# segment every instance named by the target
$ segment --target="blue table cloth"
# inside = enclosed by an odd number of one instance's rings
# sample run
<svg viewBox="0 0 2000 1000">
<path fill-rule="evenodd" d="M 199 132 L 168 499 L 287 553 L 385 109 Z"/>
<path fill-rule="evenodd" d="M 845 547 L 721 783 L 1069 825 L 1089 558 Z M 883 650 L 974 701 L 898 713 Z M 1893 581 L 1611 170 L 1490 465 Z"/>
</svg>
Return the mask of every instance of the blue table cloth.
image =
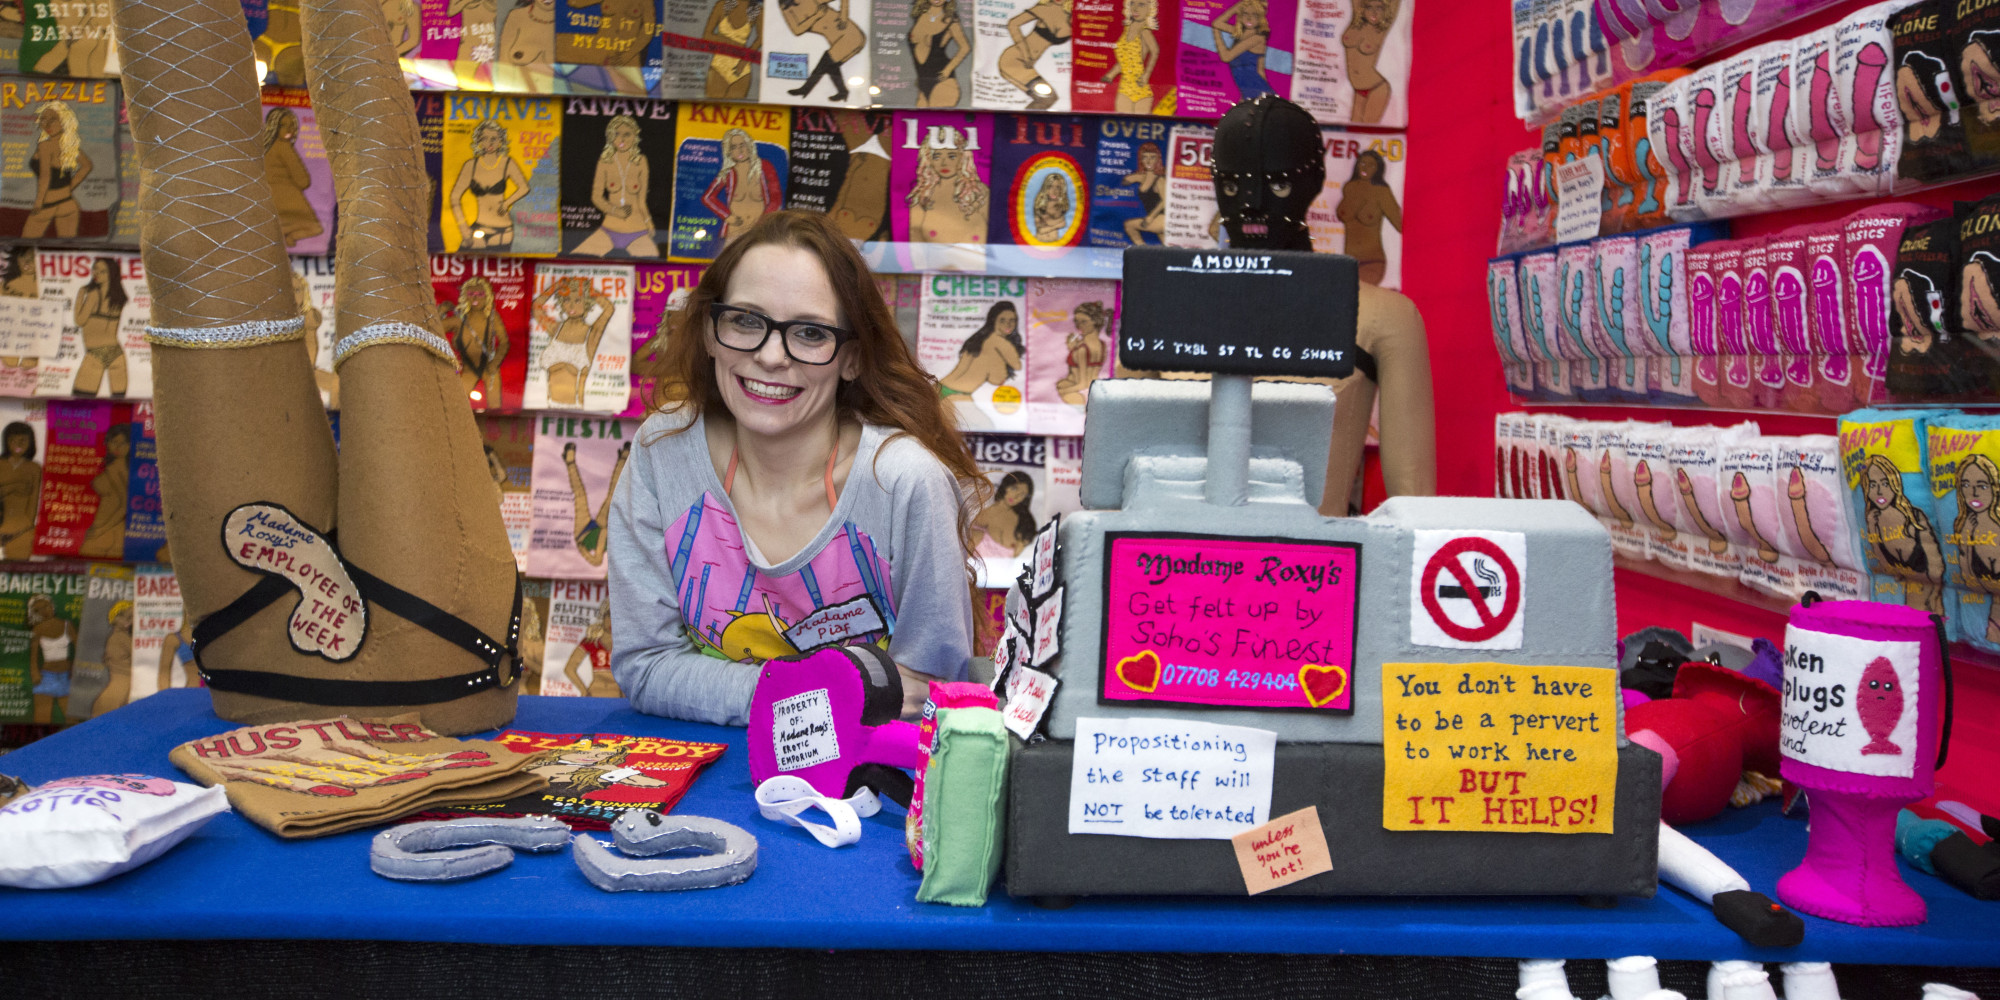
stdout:
<svg viewBox="0 0 2000 1000">
<path fill-rule="evenodd" d="M 1669 887 L 1650 900 L 1623 898 L 1611 909 L 1589 909 L 1570 898 L 1183 898 L 1083 899 L 1067 910 L 1047 910 L 996 889 L 986 908 L 964 909 L 915 902 L 918 879 L 903 847 L 903 815 L 892 806 L 867 821 L 861 843 L 835 851 L 822 847 L 804 831 L 763 820 L 753 806 L 743 731 L 647 717 L 612 699 L 523 697 L 513 728 L 550 733 L 605 732 L 727 742 L 731 748 L 701 775 L 676 811 L 719 818 L 751 830 L 760 840 L 761 866 L 748 883 L 724 889 L 665 894 L 600 892 L 583 879 L 568 852 L 518 856 L 510 868 L 466 883 L 432 885 L 391 882 L 368 870 L 369 830 L 304 841 L 282 841 L 234 814 L 220 816 L 171 852 L 139 870 L 93 886 L 57 891 L 0 890 L 0 939 L 336 939 L 567 945 L 655 945 L 780 948 L 1319 953 L 1591 958 L 1646 954 L 1662 959 L 1868 962 L 1887 964 L 2000 966 L 2000 904 L 1976 901 L 1938 879 L 1904 866 L 1903 875 L 1930 902 L 1930 922 L 1914 928 L 1858 928 L 1808 917 L 1805 944 L 1791 949 L 1753 949 L 1715 921 L 1707 908 Z M 0 770 L 35 783 L 88 773 L 137 772 L 186 779 L 167 759 L 172 746 L 235 728 L 214 715 L 203 690 L 161 693 L 2 757 Z M 1766 892 L 1804 854 L 1805 822 L 1766 803 L 1685 830 Z"/>
</svg>

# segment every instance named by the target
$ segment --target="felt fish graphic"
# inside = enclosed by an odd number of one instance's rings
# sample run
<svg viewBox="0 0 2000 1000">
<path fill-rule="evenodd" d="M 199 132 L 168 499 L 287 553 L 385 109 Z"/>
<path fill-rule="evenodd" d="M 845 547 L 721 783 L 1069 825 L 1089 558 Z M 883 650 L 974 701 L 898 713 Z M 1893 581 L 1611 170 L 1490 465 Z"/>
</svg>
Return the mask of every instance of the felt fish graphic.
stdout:
<svg viewBox="0 0 2000 1000">
<path fill-rule="evenodd" d="M 1859 752 L 1863 755 L 1900 755 L 1904 750 L 1889 739 L 1904 711 L 1904 696 L 1895 671 L 1886 658 L 1877 656 L 1863 671 L 1857 693 L 1857 709 L 1863 728 L 1872 741 Z"/>
</svg>

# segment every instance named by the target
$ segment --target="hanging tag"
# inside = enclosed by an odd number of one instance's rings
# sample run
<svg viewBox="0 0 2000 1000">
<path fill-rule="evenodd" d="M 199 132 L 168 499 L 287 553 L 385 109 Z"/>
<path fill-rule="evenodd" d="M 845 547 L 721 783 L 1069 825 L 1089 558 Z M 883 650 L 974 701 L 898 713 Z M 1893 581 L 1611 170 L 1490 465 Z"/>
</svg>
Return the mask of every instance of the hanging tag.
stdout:
<svg viewBox="0 0 2000 1000">
<path fill-rule="evenodd" d="M 1058 587 L 1034 611 L 1033 652 L 1027 661 L 1038 667 L 1043 667 L 1060 654 L 1060 630 L 1063 607 L 1064 588 Z"/>
<path fill-rule="evenodd" d="M 1059 682 L 1057 678 L 1028 666 L 1016 666 L 1011 673 L 1007 687 L 1007 702 L 1002 714 L 1005 727 L 1024 741 L 1030 739 L 1039 726 L 1052 700 L 1053 694 Z"/>
<path fill-rule="evenodd" d="M 1060 515 L 1053 516 L 1036 534 L 1032 547 L 1031 569 L 1033 577 L 1028 596 L 1038 601 L 1046 597 L 1058 579 L 1056 553 L 1058 531 Z"/>
</svg>

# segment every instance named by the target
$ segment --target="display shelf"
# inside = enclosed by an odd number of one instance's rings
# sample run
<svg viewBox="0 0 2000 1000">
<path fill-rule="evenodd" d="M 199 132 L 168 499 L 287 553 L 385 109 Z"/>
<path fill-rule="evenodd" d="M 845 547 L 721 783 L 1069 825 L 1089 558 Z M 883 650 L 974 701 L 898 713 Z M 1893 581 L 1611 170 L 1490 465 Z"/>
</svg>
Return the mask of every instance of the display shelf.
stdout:
<svg viewBox="0 0 2000 1000">
<path fill-rule="evenodd" d="M 1782 616 L 1788 615 L 1796 601 L 1771 595 L 1747 586 L 1736 580 L 1721 579 L 1708 574 L 1674 569 L 1649 559 L 1637 559 L 1622 555 L 1614 555 L 1614 567 L 1654 579 L 1678 584 Z M 1958 641 L 1950 646 L 1950 659 L 1954 665 L 1969 664 L 2000 671 L 2000 656 Z"/>
</svg>

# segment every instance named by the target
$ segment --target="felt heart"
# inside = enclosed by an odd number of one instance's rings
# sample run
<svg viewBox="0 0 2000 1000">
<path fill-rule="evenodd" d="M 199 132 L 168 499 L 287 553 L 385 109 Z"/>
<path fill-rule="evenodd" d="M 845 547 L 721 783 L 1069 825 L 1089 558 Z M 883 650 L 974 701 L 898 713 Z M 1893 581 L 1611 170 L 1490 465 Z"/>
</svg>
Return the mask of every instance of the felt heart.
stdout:
<svg viewBox="0 0 2000 1000">
<path fill-rule="evenodd" d="M 1121 659 L 1116 666 L 1117 677 L 1131 689 L 1150 694 L 1156 690 L 1162 673 L 1162 665 L 1156 653 L 1149 649 L 1134 656 Z"/>
<path fill-rule="evenodd" d="M 1346 689 L 1348 678 L 1347 671 L 1341 667 L 1332 665 L 1325 666 L 1310 664 L 1300 666 L 1299 680 L 1310 705 L 1315 708 L 1324 706 L 1340 696 Z"/>
</svg>

